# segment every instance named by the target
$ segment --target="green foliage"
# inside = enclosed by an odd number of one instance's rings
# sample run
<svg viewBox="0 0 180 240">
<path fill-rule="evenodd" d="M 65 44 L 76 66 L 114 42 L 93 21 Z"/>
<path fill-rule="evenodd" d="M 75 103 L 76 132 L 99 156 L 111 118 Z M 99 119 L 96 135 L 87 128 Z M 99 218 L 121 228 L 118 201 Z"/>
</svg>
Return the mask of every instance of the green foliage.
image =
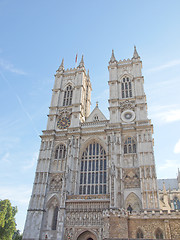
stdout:
<svg viewBox="0 0 180 240">
<path fill-rule="evenodd" d="M 0 239 L 3 240 L 11 240 L 14 233 L 16 229 L 15 216 L 15 215 L 17 212 L 17 207 L 13 207 L 8 199 L 4 200 L 0 200 Z"/>
<path fill-rule="evenodd" d="M 18 229 L 15 233 L 14 231 L 14 234 L 12 238 L 14 240 L 22 240 L 22 233 L 21 235 L 19 230 Z"/>
</svg>

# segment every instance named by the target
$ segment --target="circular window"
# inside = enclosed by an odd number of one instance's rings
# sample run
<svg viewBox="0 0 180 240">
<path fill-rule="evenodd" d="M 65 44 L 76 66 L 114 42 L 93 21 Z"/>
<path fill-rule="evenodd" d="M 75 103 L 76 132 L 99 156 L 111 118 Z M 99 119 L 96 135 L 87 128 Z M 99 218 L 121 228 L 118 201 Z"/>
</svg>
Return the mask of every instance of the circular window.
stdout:
<svg viewBox="0 0 180 240">
<path fill-rule="evenodd" d="M 130 110 L 125 110 L 123 113 L 122 111 L 121 118 L 124 122 L 130 122 L 134 120 L 135 119 L 135 115 L 134 111 Z"/>
</svg>

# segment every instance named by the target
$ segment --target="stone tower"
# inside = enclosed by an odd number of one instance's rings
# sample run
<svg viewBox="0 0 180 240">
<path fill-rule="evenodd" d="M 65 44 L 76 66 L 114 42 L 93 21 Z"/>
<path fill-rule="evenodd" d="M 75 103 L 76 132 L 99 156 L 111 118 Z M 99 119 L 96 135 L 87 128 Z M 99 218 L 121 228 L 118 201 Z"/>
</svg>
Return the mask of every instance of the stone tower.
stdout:
<svg viewBox="0 0 180 240">
<path fill-rule="evenodd" d="M 136 47 L 134 47 L 134 53 L 132 59 L 123 60 L 118 62 L 115 58 L 113 50 L 108 68 L 109 70 L 109 89 L 110 93 L 109 102 L 110 120 L 107 131 L 109 134 L 109 141 L 111 161 L 111 165 L 115 171 L 115 177 L 111 177 L 111 186 L 113 186 L 113 190 L 111 190 L 111 206 L 127 208 L 128 205 L 134 209 L 158 209 L 158 198 L 156 176 L 153 148 L 153 141 L 152 137 L 153 127 L 147 116 L 147 109 L 146 96 L 144 92 L 144 79 L 141 72 L 142 64 L 141 60 L 137 52 Z"/>
<path fill-rule="evenodd" d="M 142 63 L 135 47 L 132 59 L 117 61 L 113 51 L 109 63 L 109 102 L 110 120 L 106 119 L 96 103 L 94 110 L 90 113 L 91 93 L 91 84 L 89 75 L 84 66 L 83 55 L 78 68 L 64 70 L 63 60 L 56 73 L 50 109 L 48 117 L 47 129 L 43 132 L 33 189 L 27 215 L 23 236 L 23 240 L 32 240 L 53 239 L 64 240 L 68 239 L 77 240 L 100 240 L 110 237 L 110 230 L 111 224 L 109 218 L 112 211 L 119 211 L 121 223 L 119 227 L 122 238 L 128 238 L 127 211 L 138 213 L 144 210 L 155 210 L 159 209 L 154 157 L 153 150 L 152 126 L 147 116 L 147 110 L 146 97 L 144 91 L 144 79 L 141 72 Z"/>
</svg>

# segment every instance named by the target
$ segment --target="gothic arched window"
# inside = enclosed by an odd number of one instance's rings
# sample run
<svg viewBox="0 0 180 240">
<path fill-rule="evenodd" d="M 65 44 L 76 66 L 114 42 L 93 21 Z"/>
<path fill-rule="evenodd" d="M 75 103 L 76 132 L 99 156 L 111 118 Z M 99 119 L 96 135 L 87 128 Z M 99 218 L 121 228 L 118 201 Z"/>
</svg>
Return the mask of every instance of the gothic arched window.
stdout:
<svg viewBox="0 0 180 240">
<path fill-rule="evenodd" d="M 96 142 L 92 142 L 94 143 L 89 144 L 85 150 L 82 155 L 80 170 L 80 183 L 79 194 L 106 194 L 107 190 L 107 166 L 106 153 L 102 146 L 98 143 Z"/>
<path fill-rule="evenodd" d="M 138 229 L 137 233 L 136 234 L 136 238 L 140 239 L 144 237 L 143 234 L 143 233 L 141 229 Z"/>
<path fill-rule="evenodd" d="M 136 153 L 136 144 L 133 138 L 129 137 L 128 137 L 125 142 L 124 145 L 124 154 Z"/>
<path fill-rule="evenodd" d="M 127 98 L 132 97 L 132 84 L 130 79 L 128 78 L 130 77 L 124 77 L 121 84 L 122 96 L 122 98 Z"/>
<path fill-rule="evenodd" d="M 158 228 L 155 233 L 155 235 L 156 239 L 163 239 L 163 234 L 162 230 Z"/>
<path fill-rule="evenodd" d="M 66 149 L 65 145 L 61 144 L 56 148 L 55 155 L 55 159 L 60 159 L 65 158 L 66 153 Z"/>
<path fill-rule="evenodd" d="M 54 159 L 53 166 L 54 171 L 63 171 L 65 167 L 66 150 L 66 149 L 65 145 L 61 144 L 57 146 L 55 150 L 55 155 Z"/>
<path fill-rule="evenodd" d="M 68 85 L 64 93 L 63 107 L 64 106 L 68 106 L 72 104 L 72 99 L 73 93 L 72 86 L 70 85 Z"/>
<path fill-rule="evenodd" d="M 57 226 L 57 222 L 58 212 L 58 207 L 56 206 L 54 210 L 52 222 L 52 230 L 56 230 Z"/>
</svg>

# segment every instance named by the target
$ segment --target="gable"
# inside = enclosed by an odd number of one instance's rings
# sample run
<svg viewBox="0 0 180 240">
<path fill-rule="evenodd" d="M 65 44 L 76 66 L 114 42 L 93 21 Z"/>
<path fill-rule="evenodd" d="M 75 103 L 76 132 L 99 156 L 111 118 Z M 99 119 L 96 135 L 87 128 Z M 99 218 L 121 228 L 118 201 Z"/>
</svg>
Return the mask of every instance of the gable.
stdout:
<svg viewBox="0 0 180 240">
<path fill-rule="evenodd" d="M 86 122 L 91 122 L 102 121 L 107 120 L 103 113 L 102 113 L 98 107 L 97 105 L 91 113 L 86 120 Z"/>
</svg>

